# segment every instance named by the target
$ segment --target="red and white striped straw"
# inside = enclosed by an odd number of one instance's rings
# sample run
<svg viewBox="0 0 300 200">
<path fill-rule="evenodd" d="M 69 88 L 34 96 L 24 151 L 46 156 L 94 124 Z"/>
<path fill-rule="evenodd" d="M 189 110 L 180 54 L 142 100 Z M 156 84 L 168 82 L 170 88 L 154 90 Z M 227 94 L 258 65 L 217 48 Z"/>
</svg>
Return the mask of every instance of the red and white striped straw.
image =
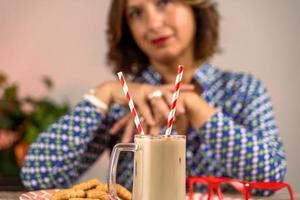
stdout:
<svg viewBox="0 0 300 200">
<path fill-rule="evenodd" d="M 175 117 L 176 105 L 180 90 L 180 86 L 183 74 L 183 66 L 179 64 L 178 69 L 175 84 L 175 90 L 172 97 L 171 109 L 169 113 L 168 120 L 167 128 L 165 134 L 166 135 L 170 135 L 171 133 L 172 127 L 175 120 Z"/>
<path fill-rule="evenodd" d="M 138 134 L 144 135 L 144 132 L 141 125 L 138 115 L 134 106 L 133 100 L 132 99 L 129 93 L 127 85 L 124 77 L 122 72 L 118 72 L 120 73 L 117 73 L 119 79 L 122 86 L 123 91 L 125 95 L 130 109 L 133 117 L 134 118 L 134 122 L 138 132 Z"/>
</svg>

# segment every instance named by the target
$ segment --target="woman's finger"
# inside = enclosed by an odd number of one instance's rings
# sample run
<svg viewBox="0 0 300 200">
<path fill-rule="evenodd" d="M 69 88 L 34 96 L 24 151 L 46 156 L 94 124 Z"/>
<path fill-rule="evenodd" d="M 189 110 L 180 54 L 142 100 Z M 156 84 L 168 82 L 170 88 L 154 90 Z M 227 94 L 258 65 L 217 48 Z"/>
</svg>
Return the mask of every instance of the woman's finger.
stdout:
<svg viewBox="0 0 300 200">
<path fill-rule="evenodd" d="M 191 91 L 195 89 L 195 86 L 192 84 L 181 84 L 180 86 L 180 90 L 185 91 Z M 174 85 L 173 87 L 173 92 L 174 90 Z"/>
<path fill-rule="evenodd" d="M 174 90 L 174 85 L 170 84 L 163 86 L 164 95 L 165 99 L 169 106 L 170 107 L 171 107 L 172 101 Z M 185 108 L 183 103 L 178 97 L 176 107 L 177 105 L 176 115 L 185 114 Z M 195 88 L 196 87 L 192 84 L 182 84 L 180 90 L 182 92 L 189 91 L 193 91 Z"/>
<path fill-rule="evenodd" d="M 119 120 L 113 124 L 113 125 L 109 131 L 109 134 L 114 135 L 116 134 L 129 123 L 131 122 L 129 121 L 132 121 L 131 117 L 131 113 L 129 113 L 127 114 Z"/>
<path fill-rule="evenodd" d="M 131 122 L 127 123 L 123 136 L 122 140 L 120 141 L 123 143 L 127 143 L 131 142 L 131 140 L 134 134 L 134 125 L 133 121 L 129 121 Z"/>
<path fill-rule="evenodd" d="M 166 125 L 167 121 L 164 116 L 162 116 L 160 112 L 157 110 L 153 111 L 155 112 L 155 119 L 157 123 L 155 125 L 151 126 L 148 127 L 148 134 L 155 136 L 160 135 L 160 131 L 163 126 Z"/>
<path fill-rule="evenodd" d="M 134 120 L 130 120 L 127 125 L 124 132 L 123 137 L 121 141 L 123 143 L 127 143 L 131 142 L 136 129 L 135 125 L 133 121 Z M 145 122 L 143 117 L 141 117 L 140 120 L 142 126 L 145 134 L 148 134 L 148 126 Z"/>
<path fill-rule="evenodd" d="M 164 95 L 164 97 L 170 108 L 172 101 L 172 95 L 174 95 L 170 92 L 166 92 Z"/>
<path fill-rule="evenodd" d="M 155 121 L 152 113 L 148 103 L 147 103 L 146 99 L 144 100 L 138 101 L 137 104 L 138 109 L 140 118 L 141 116 L 144 117 L 146 123 L 151 126 L 155 124 Z"/>
<path fill-rule="evenodd" d="M 154 114 L 155 118 L 155 122 L 157 122 L 154 124 L 158 124 L 157 123 L 158 118 L 162 118 L 160 117 L 155 116 L 156 115 L 161 115 L 166 121 L 168 118 L 169 110 L 170 110 L 168 105 L 164 99 L 162 95 L 162 97 L 158 97 L 150 99 L 150 104 L 152 108 L 152 110 Z"/>
<path fill-rule="evenodd" d="M 149 127 L 149 134 L 153 136 L 155 136 L 160 135 L 160 131 L 161 127 L 156 125 L 154 126 Z"/>
<path fill-rule="evenodd" d="M 163 98 L 155 98 L 157 99 L 153 99 L 152 103 L 153 113 L 156 122 L 155 125 L 151 126 L 149 126 L 149 134 L 155 136 L 160 134 L 160 132 L 161 128 L 167 124 L 167 120 L 169 111 L 169 108 L 167 104 Z"/>
<path fill-rule="evenodd" d="M 181 90 L 184 91 L 191 91 L 195 89 L 195 86 L 192 84 L 181 84 L 180 87 Z M 164 90 L 174 92 L 174 84 L 166 84 L 162 86 L 160 86 L 162 90 Z"/>
<path fill-rule="evenodd" d="M 181 99 L 183 98 L 178 98 L 177 101 L 177 106 L 176 104 L 177 108 L 176 115 L 177 116 L 184 114 L 185 114 L 186 111 L 183 100 Z"/>
<path fill-rule="evenodd" d="M 176 108 L 176 115 L 186 114 L 185 113 L 186 111 L 183 103 L 181 99 L 180 101 L 180 98 L 177 99 Z M 166 94 L 165 92 L 165 96 L 164 94 L 167 103 L 168 103 L 169 108 L 170 108 L 172 103 L 172 99 L 173 93 L 167 92 Z"/>
</svg>

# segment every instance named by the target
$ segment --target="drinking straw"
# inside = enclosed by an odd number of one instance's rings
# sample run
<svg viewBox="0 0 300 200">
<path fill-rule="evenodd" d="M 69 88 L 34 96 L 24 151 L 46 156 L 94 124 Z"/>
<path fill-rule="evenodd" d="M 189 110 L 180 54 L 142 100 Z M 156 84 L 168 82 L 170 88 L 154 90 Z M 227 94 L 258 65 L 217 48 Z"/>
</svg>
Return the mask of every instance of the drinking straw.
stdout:
<svg viewBox="0 0 300 200">
<path fill-rule="evenodd" d="M 134 122 L 138 132 L 138 134 L 144 135 L 144 131 L 143 130 L 137 113 L 134 105 L 133 100 L 130 95 L 128 89 L 125 79 L 122 72 L 118 72 L 117 74 L 119 79 L 122 86 L 123 91 L 127 100 L 129 107 L 131 111 L 131 113 L 134 119 Z"/>
<path fill-rule="evenodd" d="M 183 67 L 184 66 L 180 65 L 178 67 L 176 79 L 175 84 L 175 90 L 172 97 L 171 109 L 169 113 L 168 120 L 167 128 L 165 134 L 166 135 L 170 135 L 171 133 L 172 127 L 175 120 L 175 117 L 176 105 L 179 94 L 181 81 L 182 80 L 183 72 Z"/>
</svg>

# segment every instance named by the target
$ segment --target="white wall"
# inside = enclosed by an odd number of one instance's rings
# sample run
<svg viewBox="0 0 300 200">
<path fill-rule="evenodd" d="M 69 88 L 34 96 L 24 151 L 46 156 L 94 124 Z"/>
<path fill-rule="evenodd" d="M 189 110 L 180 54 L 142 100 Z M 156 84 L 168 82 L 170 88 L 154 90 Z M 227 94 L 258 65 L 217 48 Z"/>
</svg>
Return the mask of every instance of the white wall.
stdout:
<svg viewBox="0 0 300 200">
<path fill-rule="evenodd" d="M 31 94 L 40 95 L 45 93 L 40 83 L 40 76 L 46 74 L 52 77 L 56 85 L 56 89 L 52 95 L 57 98 L 62 98 L 66 96 L 73 102 L 78 101 L 81 96 L 88 88 L 96 85 L 110 76 L 103 76 L 110 73 L 104 62 L 106 47 L 104 34 L 106 27 L 106 14 L 108 11 L 109 0 L 32 0 L 0 0 L 0 70 L 8 73 L 12 80 L 16 80 L 20 83 L 22 90 L 22 94 Z"/>
<path fill-rule="evenodd" d="M 56 88 L 50 95 L 59 100 L 69 98 L 73 104 L 81 98 L 82 94 L 90 88 L 107 79 L 111 79 L 114 75 L 110 74 L 104 60 L 106 49 L 105 37 L 106 17 L 109 0 L 0 0 L 0 70 L 8 74 L 11 80 L 16 81 L 20 84 L 22 95 L 29 94 L 37 96 L 46 94 L 40 83 L 41 75 L 49 75 L 53 78 Z M 215 56 L 212 62 L 225 69 L 250 72 L 262 80 L 269 90 L 274 104 L 277 120 L 287 152 L 289 165 L 287 181 L 291 183 L 295 191 L 300 192 L 300 175 L 298 171 L 300 164 L 297 154 L 300 137 L 298 133 L 298 114 L 300 110 L 298 103 L 300 95 L 299 90 L 300 82 L 297 78 L 300 74 L 300 26 L 300 0 L 231 0 L 229 1 L 218 1 L 222 16 L 221 45 L 224 53 Z M 84 177 L 104 176 L 99 169 L 103 166 L 98 161 L 91 172 Z M 107 158 L 102 158 L 107 163 Z"/>
</svg>

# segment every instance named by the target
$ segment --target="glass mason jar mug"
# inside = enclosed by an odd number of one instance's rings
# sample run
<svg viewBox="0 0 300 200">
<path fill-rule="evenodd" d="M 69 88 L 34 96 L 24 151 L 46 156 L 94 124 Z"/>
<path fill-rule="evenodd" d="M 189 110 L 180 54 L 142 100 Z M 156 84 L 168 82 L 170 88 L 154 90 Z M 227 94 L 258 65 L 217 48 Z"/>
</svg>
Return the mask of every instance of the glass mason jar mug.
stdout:
<svg viewBox="0 0 300 200">
<path fill-rule="evenodd" d="M 185 182 L 186 178 L 186 137 L 183 135 L 171 135 L 167 136 L 163 135 L 156 136 L 146 135 L 135 135 L 134 143 L 120 143 L 114 146 L 110 159 L 108 181 L 108 188 L 110 195 L 110 199 L 118 199 L 116 191 L 116 173 L 119 154 L 123 151 L 129 151 L 134 152 L 133 189 L 133 200 L 185 200 L 186 196 Z"/>
</svg>

